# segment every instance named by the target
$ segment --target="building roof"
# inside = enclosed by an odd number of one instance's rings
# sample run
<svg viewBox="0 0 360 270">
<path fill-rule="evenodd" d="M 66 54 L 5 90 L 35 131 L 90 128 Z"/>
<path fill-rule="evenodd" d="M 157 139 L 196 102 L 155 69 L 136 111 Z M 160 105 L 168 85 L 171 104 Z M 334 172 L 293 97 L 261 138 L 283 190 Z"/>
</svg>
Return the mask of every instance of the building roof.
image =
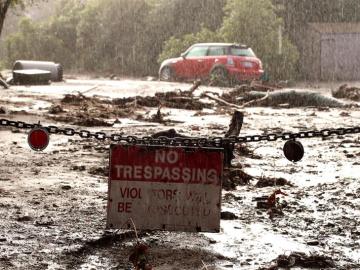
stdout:
<svg viewBox="0 0 360 270">
<path fill-rule="evenodd" d="M 309 23 L 309 27 L 320 33 L 338 34 L 343 33 L 360 33 L 360 23 Z"/>
</svg>

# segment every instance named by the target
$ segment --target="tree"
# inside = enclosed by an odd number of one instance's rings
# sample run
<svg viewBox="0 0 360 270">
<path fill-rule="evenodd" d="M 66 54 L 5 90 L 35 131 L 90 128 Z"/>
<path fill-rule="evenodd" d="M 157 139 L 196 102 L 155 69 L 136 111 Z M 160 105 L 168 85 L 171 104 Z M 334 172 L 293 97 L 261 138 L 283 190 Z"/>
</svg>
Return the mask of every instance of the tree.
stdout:
<svg viewBox="0 0 360 270">
<path fill-rule="evenodd" d="M 14 60 L 21 59 L 44 60 L 60 62 L 68 69 L 72 68 L 76 58 L 76 43 L 77 35 L 76 28 L 78 24 L 80 12 L 82 8 L 80 1 L 76 0 L 61 0 L 59 3 L 59 7 L 54 16 L 43 22 L 35 22 L 29 18 L 25 17 L 20 20 L 18 33 L 9 34 L 5 40 L 6 48 L 6 55 L 7 63 L 11 64 Z"/>
<path fill-rule="evenodd" d="M 286 36 L 280 34 L 284 25 L 282 19 L 275 13 L 276 9 L 270 0 L 229 0 L 225 8 L 226 16 L 224 20 L 223 25 L 220 31 L 225 41 L 230 42 L 243 43 L 251 46 L 259 57 L 263 62 L 266 70 L 274 79 L 287 79 L 297 75 L 294 67 L 298 60 L 299 56 L 297 49 Z"/>
<path fill-rule="evenodd" d="M 179 55 L 183 52 L 193 44 L 198 43 L 215 42 L 219 42 L 223 40 L 221 36 L 217 33 L 210 30 L 204 27 L 200 32 L 193 34 L 187 34 L 180 38 L 171 37 L 170 39 L 165 42 L 164 48 L 162 52 L 157 59 L 159 64 L 166 59 L 181 56 Z"/>
<path fill-rule="evenodd" d="M 20 5 L 24 8 L 25 4 L 23 0 L 0 0 L 0 37 L 2 32 L 3 27 L 7 12 L 8 12 L 9 8 L 13 6 Z M 28 0 L 27 4 L 31 4 L 34 0 Z"/>
<path fill-rule="evenodd" d="M 286 36 L 281 36 L 279 33 L 283 26 L 283 21 L 275 12 L 275 8 L 270 0 L 228 0 L 225 9 L 225 16 L 222 24 L 219 29 L 214 31 L 204 28 L 199 32 L 195 34 L 188 34 L 178 38 L 174 36 L 165 42 L 164 50 L 158 60 L 160 61 L 166 58 L 178 56 L 183 51 L 193 43 L 204 42 L 222 42 L 246 44 L 254 49 L 255 52 L 263 62 L 266 70 L 273 79 L 286 79 L 297 76 L 294 68 L 299 56 L 296 48 L 289 40 Z"/>
</svg>

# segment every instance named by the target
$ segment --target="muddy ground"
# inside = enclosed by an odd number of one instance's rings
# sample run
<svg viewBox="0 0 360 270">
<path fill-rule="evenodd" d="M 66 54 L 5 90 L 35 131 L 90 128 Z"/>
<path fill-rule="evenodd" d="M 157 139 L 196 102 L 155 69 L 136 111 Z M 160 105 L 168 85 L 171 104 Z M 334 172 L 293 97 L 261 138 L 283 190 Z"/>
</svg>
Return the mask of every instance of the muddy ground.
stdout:
<svg viewBox="0 0 360 270">
<path fill-rule="evenodd" d="M 249 143 L 235 149 L 235 158 L 232 163 L 233 167 L 252 176 L 248 183 L 224 187 L 222 194 L 222 211 L 233 214 L 223 214 L 220 233 L 182 233 L 158 231 L 139 232 L 139 238 L 149 246 L 148 257 L 154 269 L 296 269 L 360 269 L 360 135 L 346 135 L 320 139 L 304 139 L 305 156 L 302 161 L 294 164 L 286 160 L 282 153 L 283 142 Z M 102 142 L 90 139 L 52 135 L 47 149 L 43 152 L 32 152 L 27 143 L 27 131 L 0 126 L 0 269 L 133 269 L 128 259 L 136 243 L 135 233 L 131 230 L 105 231 L 109 142 Z M 196 99 L 208 105 L 195 110 L 161 107 L 161 119 L 157 119 L 158 106 L 148 108 L 136 100 L 131 103 L 113 102 L 115 98 L 142 96 L 154 96 L 156 92 L 167 92 L 175 89 L 188 90 L 192 85 L 141 81 L 69 80 L 67 82 L 44 86 L 15 86 L 7 90 L 0 89 L 0 105 L 3 109 L 0 118 L 72 128 L 142 136 L 173 128 L 182 134 L 194 136 L 223 136 L 227 129 L 234 109 L 208 99 Z M 245 119 L 240 135 L 248 135 L 289 131 L 294 132 L 312 129 L 360 126 L 360 109 L 356 107 L 329 108 L 325 106 L 311 107 L 244 107 Z M 269 195 L 279 187 L 288 196 L 281 196 L 282 214 L 269 215 L 269 210 L 258 208 L 256 198 Z M 330 97 L 331 86 L 314 87 L 302 86 L 306 90 L 314 90 Z M 204 90 L 220 93 L 230 90 L 200 86 L 193 94 L 198 97 Z M 268 181 L 272 186 L 262 187 L 258 182 L 268 178 L 275 179 L 283 178 L 287 181 Z M 70 102 L 63 99 L 70 94 L 77 98 Z"/>
</svg>

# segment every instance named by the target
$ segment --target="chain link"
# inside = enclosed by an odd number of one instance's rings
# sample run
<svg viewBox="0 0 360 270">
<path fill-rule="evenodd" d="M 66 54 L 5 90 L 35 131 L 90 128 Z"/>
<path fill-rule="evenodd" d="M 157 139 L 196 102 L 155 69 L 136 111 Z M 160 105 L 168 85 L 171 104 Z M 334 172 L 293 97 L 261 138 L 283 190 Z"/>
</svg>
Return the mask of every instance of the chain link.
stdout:
<svg viewBox="0 0 360 270">
<path fill-rule="evenodd" d="M 122 142 L 135 145 L 137 144 L 148 145 L 157 145 L 162 146 L 166 145 L 173 146 L 187 146 L 210 147 L 221 147 L 225 145 L 243 143 L 266 141 L 272 142 L 280 139 L 284 140 L 288 140 L 320 137 L 325 138 L 335 135 L 341 136 L 360 133 L 360 127 L 345 128 L 325 129 L 319 131 L 315 130 L 303 131 L 296 133 L 287 132 L 275 134 L 276 133 L 262 135 L 234 136 L 225 138 L 223 137 L 211 137 L 207 138 L 201 137 L 178 137 L 172 138 L 161 136 L 163 137 L 154 138 L 150 136 L 139 137 L 135 136 L 125 136 L 122 134 L 114 134 L 108 135 L 103 132 L 91 132 L 87 130 L 83 130 L 77 131 L 72 128 L 61 128 L 54 126 L 49 126 L 45 127 L 38 124 L 31 124 L 19 121 L 14 121 L 6 119 L 0 119 L 0 126 L 9 127 L 13 127 L 21 129 L 31 129 L 35 127 L 43 127 L 51 134 L 62 134 L 68 136 L 73 136 L 77 135 L 82 138 L 86 139 L 90 138 L 94 138 L 100 141 L 110 140 L 111 142 L 120 143 Z"/>
</svg>

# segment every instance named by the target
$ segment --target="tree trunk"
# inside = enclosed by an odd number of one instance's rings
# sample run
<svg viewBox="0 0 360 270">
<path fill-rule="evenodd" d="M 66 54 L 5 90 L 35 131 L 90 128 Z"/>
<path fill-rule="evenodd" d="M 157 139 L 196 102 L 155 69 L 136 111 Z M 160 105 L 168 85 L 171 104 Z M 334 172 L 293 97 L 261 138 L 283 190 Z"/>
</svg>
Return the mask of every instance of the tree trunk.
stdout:
<svg viewBox="0 0 360 270">
<path fill-rule="evenodd" d="M 7 12 L 12 0 L 0 0 L 0 37 L 2 32 L 2 31 L 6 15 Z"/>
</svg>

